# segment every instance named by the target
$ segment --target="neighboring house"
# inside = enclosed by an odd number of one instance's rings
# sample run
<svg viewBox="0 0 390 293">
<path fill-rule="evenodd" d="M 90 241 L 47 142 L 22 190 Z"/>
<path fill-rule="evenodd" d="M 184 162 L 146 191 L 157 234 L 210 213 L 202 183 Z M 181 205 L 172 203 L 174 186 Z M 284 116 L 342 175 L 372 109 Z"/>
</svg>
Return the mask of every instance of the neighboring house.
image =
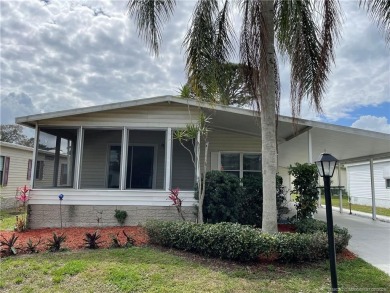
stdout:
<svg viewBox="0 0 390 293">
<path fill-rule="evenodd" d="M 346 164 L 348 180 L 348 192 L 351 198 L 351 204 L 356 204 L 372 206 L 370 167 L 370 162 L 357 162 L 359 163 Z M 372 162 L 372 167 L 374 181 L 375 203 L 378 207 L 390 208 L 390 156 L 386 159 L 380 160 L 376 160 Z"/>
<path fill-rule="evenodd" d="M 220 170 L 234 174 L 240 178 L 261 172 L 261 133 L 260 120 L 253 111 L 233 107 L 205 104 L 170 96 L 164 96 L 85 108 L 20 117 L 15 122 L 36 129 L 36 149 L 34 153 L 33 168 L 39 174 L 41 166 L 52 164 L 52 180 L 34 179 L 30 202 L 29 225 L 34 227 L 60 226 L 59 194 L 63 194 L 62 217 L 65 226 L 116 225 L 115 209 L 126 210 L 128 214 L 126 225 L 135 225 L 151 218 L 168 219 L 180 219 L 168 198 L 170 188 L 180 187 L 180 195 L 183 200 L 183 210 L 188 218 L 194 219 L 194 186 L 196 177 L 194 165 L 188 152 L 173 136 L 175 130 L 185 128 L 188 123 L 196 123 L 201 111 L 211 118 L 207 170 Z M 390 135 L 300 119 L 294 125 L 292 118 L 280 116 L 278 126 L 278 170 L 286 185 L 290 185 L 288 167 L 296 162 L 313 162 L 325 149 L 341 161 L 366 156 L 375 158 L 389 152 Z M 42 156 L 48 149 L 52 151 L 53 157 Z M 202 144 L 200 164 L 203 164 L 204 150 Z M 66 159 L 66 165 L 61 163 L 61 155 Z M 189 142 L 185 147 L 192 149 Z"/>
<path fill-rule="evenodd" d="M 0 141 L 0 194 L 1 192 L 0 204 L 1 210 L 16 207 L 17 203 L 15 197 L 17 188 L 25 185 L 29 186 L 30 184 L 33 153 L 33 148 Z"/>
</svg>

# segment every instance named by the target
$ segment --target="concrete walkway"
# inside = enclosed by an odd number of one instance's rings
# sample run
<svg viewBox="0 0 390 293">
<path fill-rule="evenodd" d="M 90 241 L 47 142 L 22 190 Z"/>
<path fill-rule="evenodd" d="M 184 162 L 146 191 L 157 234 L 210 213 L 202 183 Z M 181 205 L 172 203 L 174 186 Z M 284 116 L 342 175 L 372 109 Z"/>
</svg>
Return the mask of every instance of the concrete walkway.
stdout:
<svg viewBox="0 0 390 293">
<path fill-rule="evenodd" d="M 349 243 L 348 249 L 369 263 L 390 275 L 390 222 L 374 221 L 370 218 L 353 215 L 344 212 L 342 214 L 337 211 L 333 210 L 333 220 L 334 224 L 348 229 L 352 237 Z M 318 207 L 318 213 L 314 215 L 314 218 L 325 221 L 326 223 L 326 216 L 325 207 Z"/>
</svg>

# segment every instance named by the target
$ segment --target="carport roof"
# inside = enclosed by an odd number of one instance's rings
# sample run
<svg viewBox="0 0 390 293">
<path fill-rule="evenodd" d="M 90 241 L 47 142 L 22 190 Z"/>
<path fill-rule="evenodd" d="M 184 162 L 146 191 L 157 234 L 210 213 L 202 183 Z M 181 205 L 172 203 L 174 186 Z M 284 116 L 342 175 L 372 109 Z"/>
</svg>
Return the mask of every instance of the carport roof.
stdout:
<svg viewBox="0 0 390 293">
<path fill-rule="evenodd" d="M 325 150 L 331 153 L 340 160 L 345 161 L 360 159 L 390 157 L 390 135 L 382 133 L 302 119 L 295 119 L 285 116 L 279 116 L 278 129 L 279 157 L 279 165 L 287 166 L 296 162 L 308 161 L 309 145 L 309 137 L 311 137 L 312 152 L 314 161 L 319 154 Z M 229 106 L 214 105 L 172 96 L 161 96 L 149 98 L 89 107 L 32 115 L 16 118 L 16 123 L 35 128 L 35 123 L 43 120 L 110 110 L 161 103 L 177 103 L 195 107 L 199 107 L 212 116 L 212 128 L 232 131 L 254 136 L 261 137 L 260 120 L 257 113 L 250 109 L 246 109 Z"/>
</svg>

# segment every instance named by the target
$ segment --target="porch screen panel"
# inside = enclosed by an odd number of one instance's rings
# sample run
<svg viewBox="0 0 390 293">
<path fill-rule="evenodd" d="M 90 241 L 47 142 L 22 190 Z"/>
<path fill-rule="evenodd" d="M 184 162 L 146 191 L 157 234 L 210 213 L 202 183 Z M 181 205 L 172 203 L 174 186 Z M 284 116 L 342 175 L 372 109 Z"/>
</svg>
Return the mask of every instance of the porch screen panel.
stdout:
<svg viewBox="0 0 390 293">
<path fill-rule="evenodd" d="M 172 159 L 172 188 L 180 188 L 180 190 L 194 190 L 195 182 L 195 167 L 191 157 L 195 158 L 194 153 L 193 146 L 191 142 L 183 142 L 184 148 L 178 140 L 174 140 L 172 146 L 173 144 Z"/>
<path fill-rule="evenodd" d="M 164 189 L 165 167 L 165 130 L 129 130 L 128 137 L 128 153 L 126 171 L 126 189 Z"/>
<path fill-rule="evenodd" d="M 52 188 L 73 187 L 75 159 L 77 139 L 77 129 L 52 128 L 48 127 L 46 128 L 40 128 L 38 134 L 38 146 L 36 158 L 35 169 L 31 176 L 34 176 L 34 188 Z"/>
<path fill-rule="evenodd" d="M 120 157 L 120 148 L 122 139 L 122 130 L 116 129 L 84 129 L 84 139 L 81 163 L 80 188 L 85 189 L 106 189 L 110 188 L 119 189 L 119 182 L 120 158 L 119 157 L 115 158 L 115 153 L 119 153 Z"/>
</svg>

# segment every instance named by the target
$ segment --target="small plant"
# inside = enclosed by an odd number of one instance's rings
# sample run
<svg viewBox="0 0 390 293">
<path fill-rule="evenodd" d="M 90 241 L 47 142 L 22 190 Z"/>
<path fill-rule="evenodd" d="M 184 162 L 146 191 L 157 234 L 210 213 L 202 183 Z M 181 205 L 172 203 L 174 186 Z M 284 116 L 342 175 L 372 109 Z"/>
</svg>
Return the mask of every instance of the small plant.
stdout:
<svg viewBox="0 0 390 293">
<path fill-rule="evenodd" d="M 38 242 L 34 243 L 32 242 L 31 238 L 29 238 L 26 244 L 27 245 L 25 249 L 26 252 L 30 254 L 37 253 L 38 253 L 37 247 L 41 242 L 41 238 L 39 238 Z"/>
<path fill-rule="evenodd" d="M 115 217 L 120 225 L 122 226 L 124 224 L 127 217 L 127 212 L 123 210 L 120 210 L 116 209 L 115 212 Z"/>
<path fill-rule="evenodd" d="M 135 242 L 134 238 L 133 238 L 129 235 L 126 234 L 124 230 L 122 231 L 124 235 L 126 238 L 126 244 L 125 242 L 124 247 L 128 248 L 134 246 Z"/>
<path fill-rule="evenodd" d="M 64 233 L 58 236 L 57 235 L 54 231 L 53 234 L 53 238 L 48 240 L 48 242 L 47 246 L 49 250 L 49 251 L 54 252 L 60 251 L 62 245 L 66 240 L 66 235 L 64 235 Z"/>
<path fill-rule="evenodd" d="M 25 185 L 24 187 L 18 187 L 17 190 L 16 196 L 16 200 L 22 203 L 23 204 L 19 207 L 23 212 L 23 213 L 20 217 L 16 216 L 16 221 L 14 229 L 15 231 L 22 232 L 26 230 L 27 228 L 27 203 L 29 199 L 29 192 L 31 189 Z"/>
<path fill-rule="evenodd" d="M 95 233 L 87 233 L 85 234 L 85 238 L 83 239 L 85 243 L 86 248 L 93 249 L 98 249 L 100 244 L 103 242 L 98 240 L 102 237 L 101 236 L 98 232 L 98 231 L 93 232 Z"/>
<path fill-rule="evenodd" d="M 0 238 L 0 246 L 2 247 L 0 251 L 6 255 L 16 255 L 17 253 L 17 249 L 15 245 L 16 242 L 18 238 L 19 237 L 14 234 L 16 233 L 13 233 L 11 237 L 7 239 L 2 235 L 0 235 L 2 237 L 2 241 Z"/>
<path fill-rule="evenodd" d="M 98 225 L 99 226 L 102 222 L 103 224 L 102 218 L 103 220 L 103 210 L 99 211 L 97 211 L 97 215 L 96 218 Z"/>
<path fill-rule="evenodd" d="M 177 210 L 178 214 L 179 214 L 183 221 L 185 221 L 185 218 L 182 211 L 182 203 L 183 201 L 179 196 L 180 189 L 178 188 L 174 188 L 176 189 L 170 189 L 170 192 L 169 199 L 171 199 L 173 203 L 172 202 L 172 206 L 175 206 Z"/>
<path fill-rule="evenodd" d="M 118 237 L 119 237 L 119 233 L 118 233 L 114 235 L 110 235 L 111 239 L 110 249 L 111 248 L 121 248 L 122 246 Z"/>
<path fill-rule="evenodd" d="M 16 216 L 16 220 L 14 228 L 14 231 L 21 232 L 25 231 L 26 229 L 26 224 L 25 217 L 21 216 L 22 217 Z"/>
</svg>

